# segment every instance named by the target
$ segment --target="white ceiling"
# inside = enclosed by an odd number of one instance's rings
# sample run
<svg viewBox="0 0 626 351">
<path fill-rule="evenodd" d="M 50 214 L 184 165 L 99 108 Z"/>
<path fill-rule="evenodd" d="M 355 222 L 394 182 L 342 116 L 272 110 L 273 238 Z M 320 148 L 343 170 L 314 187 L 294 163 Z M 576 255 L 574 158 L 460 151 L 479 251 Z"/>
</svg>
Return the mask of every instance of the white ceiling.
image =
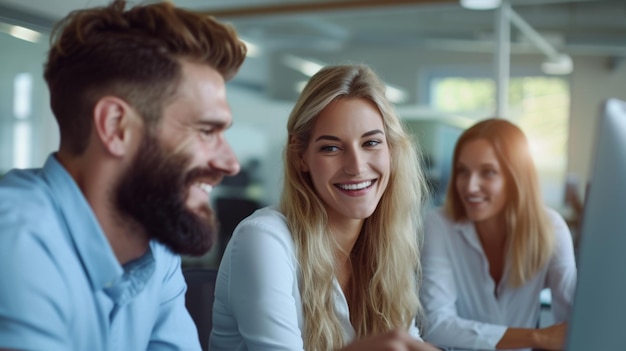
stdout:
<svg viewBox="0 0 626 351">
<path fill-rule="evenodd" d="M 108 5 L 109 0 L 0 0 L 0 4 L 23 10 L 54 19 L 60 19 L 72 10 L 88 7 Z M 201 10 L 220 9 L 230 9 L 250 7 L 268 6 L 284 4 L 295 4 L 312 2 L 309 0 L 175 0 L 170 1 L 182 7 Z M 156 2 L 160 0 L 127 0 L 131 4 Z M 320 3 L 331 2 L 333 0 L 315 0 Z"/>
<path fill-rule="evenodd" d="M 282 79 L 289 75 L 272 69 L 270 61 L 288 54 L 300 57 L 324 57 L 327 63 L 347 59 L 359 60 L 363 57 L 378 57 L 384 51 L 384 60 L 392 62 L 394 56 L 406 54 L 407 49 L 448 51 L 458 56 L 467 53 L 489 53 L 494 51 L 494 11 L 474 11 L 461 8 L 456 0 L 173 0 L 179 6 L 213 15 L 219 19 L 233 23 L 243 38 L 255 44 L 262 50 L 263 56 L 250 59 L 239 80 L 252 86 L 283 85 Z M 622 61 L 626 56 L 626 0 L 510 0 L 513 10 L 518 14 L 560 52 L 572 55 L 594 55 Z M 108 4 L 109 0 L 0 0 L 0 21 L 28 26 L 44 31 L 71 10 Z M 542 53 L 513 27 L 511 33 L 513 54 Z M 396 67 L 400 70 L 412 71 L 410 67 Z M 130 4 L 147 1 L 131 0 Z"/>
<path fill-rule="evenodd" d="M 179 6 L 216 15 L 220 18 L 235 23 L 242 34 L 265 39 L 295 39 L 319 37 L 370 45 L 410 45 L 419 41 L 448 39 L 465 40 L 478 40 L 488 38 L 493 32 L 493 11 L 474 11 L 462 9 L 456 0 L 247 0 L 172 0 Z M 620 54 L 626 46 L 626 0 L 509 0 L 514 9 L 539 32 L 562 42 L 563 46 L 578 45 L 614 46 L 621 48 L 615 52 Z M 57 21 L 72 10 L 86 7 L 106 5 L 110 0 L 0 0 L 0 19 L 8 20 L 5 11 L 16 10 L 8 15 L 20 15 L 26 20 L 43 23 Z M 158 0 L 129 0 L 129 3 L 149 2 Z"/>
</svg>

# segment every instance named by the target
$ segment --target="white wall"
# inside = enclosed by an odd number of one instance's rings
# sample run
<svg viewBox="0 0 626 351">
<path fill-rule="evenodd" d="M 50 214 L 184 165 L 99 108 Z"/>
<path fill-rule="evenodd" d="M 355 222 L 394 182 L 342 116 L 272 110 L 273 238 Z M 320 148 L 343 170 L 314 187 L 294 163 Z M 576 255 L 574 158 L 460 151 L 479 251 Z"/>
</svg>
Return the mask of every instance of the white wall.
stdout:
<svg viewBox="0 0 626 351">
<path fill-rule="evenodd" d="M 584 190 L 589 179 L 592 155 L 594 148 L 596 124 L 600 111 L 600 107 L 603 101 L 611 97 L 626 100 L 626 61 L 623 60 L 613 68 L 609 59 L 602 57 L 574 57 L 574 64 L 575 69 L 571 77 L 571 112 L 568 151 L 568 172 L 575 174 L 579 180 L 579 189 L 580 195 L 584 195 Z"/>
</svg>

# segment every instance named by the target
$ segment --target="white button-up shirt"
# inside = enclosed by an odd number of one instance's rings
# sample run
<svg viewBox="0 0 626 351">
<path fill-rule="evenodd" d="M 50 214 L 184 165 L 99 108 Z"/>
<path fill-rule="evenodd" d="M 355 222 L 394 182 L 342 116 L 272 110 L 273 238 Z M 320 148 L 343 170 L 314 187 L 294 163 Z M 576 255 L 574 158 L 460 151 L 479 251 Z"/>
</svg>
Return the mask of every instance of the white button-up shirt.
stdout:
<svg viewBox="0 0 626 351">
<path fill-rule="evenodd" d="M 424 340 L 439 346 L 451 347 L 455 350 L 494 350 L 508 327 L 537 328 L 540 312 L 540 291 L 545 288 L 551 289 L 553 314 L 556 323 L 567 321 L 571 310 L 576 282 L 576 268 L 571 234 L 561 215 L 550 209 L 546 210 L 554 226 L 555 250 L 549 262 L 521 287 L 513 288 L 508 283 L 510 273 L 510 262 L 506 263 L 500 284 L 496 287 L 489 271 L 489 264 L 472 221 L 454 222 L 446 217 L 441 209 L 430 212 L 425 219 L 425 238 L 422 252 L 423 274 L 421 297 L 427 316 L 427 322 L 424 326 Z"/>
<path fill-rule="evenodd" d="M 257 211 L 239 224 L 228 244 L 220 265 L 216 286 L 213 313 L 213 329 L 210 339 L 210 349 L 214 351 L 253 351 L 278 350 L 291 351 L 304 350 L 302 337 L 305 328 L 302 302 L 299 287 L 299 263 L 296 256 L 295 244 L 287 225 L 284 215 L 272 208 L 264 208 Z M 334 296 L 334 308 L 343 330 L 344 338 L 347 342 L 354 340 L 355 331 L 351 323 L 347 301 L 337 280 L 333 278 Z M 415 339 L 420 340 L 419 331 L 413 322 L 408 331 Z"/>
</svg>

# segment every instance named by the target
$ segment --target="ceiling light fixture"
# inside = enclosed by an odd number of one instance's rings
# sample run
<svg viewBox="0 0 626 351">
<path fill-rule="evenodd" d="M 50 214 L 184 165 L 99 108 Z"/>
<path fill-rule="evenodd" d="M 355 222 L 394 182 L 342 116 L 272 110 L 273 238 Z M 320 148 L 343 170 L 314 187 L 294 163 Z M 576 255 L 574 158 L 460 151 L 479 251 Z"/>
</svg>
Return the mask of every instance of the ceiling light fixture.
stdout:
<svg viewBox="0 0 626 351">
<path fill-rule="evenodd" d="M 293 55 L 286 55 L 282 58 L 282 62 L 289 67 L 300 72 L 305 75 L 309 77 L 313 76 L 317 72 L 324 67 L 324 64 L 310 60 L 301 58 Z"/>
<path fill-rule="evenodd" d="M 572 59 L 569 55 L 565 54 L 559 54 L 556 58 L 552 59 L 548 59 L 542 63 L 541 67 L 543 72 L 546 74 L 555 75 L 567 75 L 572 73 L 573 69 L 573 63 Z"/>
<path fill-rule="evenodd" d="M 467 9 L 476 10 L 488 10 L 498 8 L 501 4 L 502 0 L 460 0 L 461 6 Z"/>
<path fill-rule="evenodd" d="M 247 49 L 247 56 L 250 57 L 259 57 L 261 54 L 261 50 L 258 45 L 255 44 L 242 38 L 239 39 L 246 45 Z"/>
<path fill-rule="evenodd" d="M 42 37 L 42 33 L 27 28 L 15 25 L 11 25 L 6 23 L 0 22 L 0 31 L 8 34 L 16 38 L 34 43 L 38 43 Z"/>
<path fill-rule="evenodd" d="M 310 78 L 320 70 L 327 65 L 326 63 L 318 62 L 308 59 L 306 59 L 292 55 L 284 55 L 281 61 L 287 66 L 302 73 Z M 408 93 L 402 88 L 386 84 L 385 83 L 386 89 L 385 93 L 388 100 L 393 103 L 405 103 L 408 99 Z M 299 93 L 301 93 L 308 81 L 299 81 L 294 84 L 294 89 Z"/>
</svg>

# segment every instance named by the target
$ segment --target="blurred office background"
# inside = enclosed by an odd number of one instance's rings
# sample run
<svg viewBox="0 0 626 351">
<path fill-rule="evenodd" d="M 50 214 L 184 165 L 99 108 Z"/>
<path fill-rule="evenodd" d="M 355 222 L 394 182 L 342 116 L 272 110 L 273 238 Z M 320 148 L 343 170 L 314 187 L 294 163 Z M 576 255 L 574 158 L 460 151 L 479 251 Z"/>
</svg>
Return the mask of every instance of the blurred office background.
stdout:
<svg viewBox="0 0 626 351">
<path fill-rule="evenodd" d="M 423 150 L 425 164 L 434 192 L 431 206 L 440 204 L 449 177 L 451 153 L 457 137 L 463 129 L 480 119 L 496 116 L 509 119 L 519 124 L 527 134 L 540 174 L 545 202 L 563 213 L 575 232 L 591 162 L 596 120 L 601 102 L 608 97 L 626 98 L 626 0 L 504 0 L 500 7 L 478 10 L 465 7 L 456 0 L 176 0 L 177 5 L 211 15 L 233 24 L 249 45 L 249 55 L 238 76 L 228 83 L 228 97 L 236 123 L 227 135 L 242 165 L 242 173 L 225 181 L 215 192 L 214 206 L 222 223 L 221 242 L 204 258 L 185 260 L 188 265 L 217 266 L 224 245 L 238 221 L 258 207 L 278 202 L 281 187 L 282 149 L 286 139 L 286 121 L 297 96 L 309 76 L 325 64 L 365 63 L 373 67 L 388 84 L 388 94 Z M 42 75 L 51 26 L 72 9 L 107 4 L 108 0 L 0 0 L 0 175 L 12 168 L 38 167 L 59 144 L 58 130 L 48 105 L 48 93 Z"/>
</svg>

